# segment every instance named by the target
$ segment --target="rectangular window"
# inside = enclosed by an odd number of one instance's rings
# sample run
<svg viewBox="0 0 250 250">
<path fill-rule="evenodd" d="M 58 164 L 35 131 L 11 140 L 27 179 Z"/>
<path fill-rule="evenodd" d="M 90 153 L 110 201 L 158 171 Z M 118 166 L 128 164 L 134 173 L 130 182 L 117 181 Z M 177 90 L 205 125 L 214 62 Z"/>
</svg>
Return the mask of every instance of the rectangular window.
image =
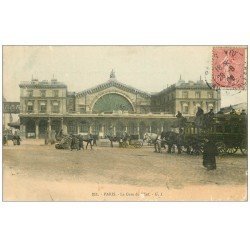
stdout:
<svg viewBox="0 0 250 250">
<path fill-rule="evenodd" d="M 69 123 L 68 128 L 68 133 L 70 134 L 73 133 L 71 134 L 76 134 L 77 132 L 77 125 L 74 123 Z"/>
<path fill-rule="evenodd" d="M 27 111 L 28 113 L 32 113 L 33 111 L 33 102 L 28 102 L 27 105 Z"/>
<path fill-rule="evenodd" d="M 212 92 L 208 92 L 208 98 L 211 99 L 213 98 L 213 93 Z"/>
<path fill-rule="evenodd" d="M 183 91 L 182 94 L 182 98 L 188 98 L 188 92 L 187 91 Z"/>
<path fill-rule="evenodd" d="M 41 90 L 40 93 L 41 98 L 42 97 L 46 97 L 46 90 Z"/>
<path fill-rule="evenodd" d="M 200 99 L 201 97 L 201 93 L 199 92 L 195 92 L 195 98 Z"/>
<path fill-rule="evenodd" d="M 184 114 L 188 114 L 188 106 L 184 106 L 183 108 L 183 112 Z"/>
<path fill-rule="evenodd" d="M 59 95 L 59 91 L 57 90 L 53 90 L 53 97 L 58 97 Z"/>
<path fill-rule="evenodd" d="M 53 102 L 52 105 L 52 112 L 55 113 L 59 113 L 59 103 L 57 102 Z"/>
<path fill-rule="evenodd" d="M 188 103 L 183 103 L 182 108 L 183 115 L 184 114 L 188 114 L 189 112 L 189 108 Z"/>
<path fill-rule="evenodd" d="M 86 123 L 81 123 L 79 127 L 80 132 L 83 133 L 88 133 L 89 131 L 89 125 Z"/>
<path fill-rule="evenodd" d="M 46 113 L 47 109 L 46 104 L 46 102 L 40 102 L 40 113 Z"/>
<path fill-rule="evenodd" d="M 28 97 L 33 97 L 33 90 L 28 90 L 27 93 Z"/>
</svg>

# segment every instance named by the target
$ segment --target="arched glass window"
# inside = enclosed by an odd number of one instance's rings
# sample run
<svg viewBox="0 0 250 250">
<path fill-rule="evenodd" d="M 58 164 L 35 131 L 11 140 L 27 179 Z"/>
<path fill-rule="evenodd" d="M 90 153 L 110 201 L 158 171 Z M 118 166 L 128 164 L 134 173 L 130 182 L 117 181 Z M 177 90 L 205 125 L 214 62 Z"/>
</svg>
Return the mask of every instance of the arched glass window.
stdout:
<svg viewBox="0 0 250 250">
<path fill-rule="evenodd" d="M 117 110 L 132 112 L 134 111 L 132 106 L 128 99 L 121 95 L 115 93 L 111 93 L 100 97 L 95 103 L 92 111 L 95 113 L 103 113 L 101 112 L 108 113 L 113 113 L 113 111 L 119 111 Z"/>
</svg>

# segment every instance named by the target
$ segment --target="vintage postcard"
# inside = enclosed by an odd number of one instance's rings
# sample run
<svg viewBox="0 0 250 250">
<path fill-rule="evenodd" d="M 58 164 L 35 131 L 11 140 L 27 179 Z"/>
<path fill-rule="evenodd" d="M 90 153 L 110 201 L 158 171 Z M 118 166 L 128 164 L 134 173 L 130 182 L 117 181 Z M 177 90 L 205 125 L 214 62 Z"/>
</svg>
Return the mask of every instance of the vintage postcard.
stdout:
<svg viewBox="0 0 250 250">
<path fill-rule="evenodd" d="M 2 46 L 3 54 L 3 107 L 2 111 L 3 191 L 3 201 L 247 201 L 247 171 L 247 121 L 248 117 L 247 100 L 247 77 L 248 47 L 243 45 L 207 46 L 6 46 Z"/>
</svg>

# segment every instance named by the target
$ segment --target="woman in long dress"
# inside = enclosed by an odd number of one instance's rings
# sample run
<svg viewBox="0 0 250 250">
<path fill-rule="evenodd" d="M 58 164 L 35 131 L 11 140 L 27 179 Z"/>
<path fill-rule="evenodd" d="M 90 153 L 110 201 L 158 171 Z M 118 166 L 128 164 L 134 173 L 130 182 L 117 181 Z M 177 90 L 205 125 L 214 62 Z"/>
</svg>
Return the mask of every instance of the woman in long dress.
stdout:
<svg viewBox="0 0 250 250">
<path fill-rule="evenodd" d="M 218 155 L 218 151 L 216 146 L 213 142 L 212 140 L 208 139 L 207 138 L 204 146 L 203 157 L 203 166 L 207 168 L 207 170 L 215 170 L 216 168 L 216 156 Z"/>
</svg>

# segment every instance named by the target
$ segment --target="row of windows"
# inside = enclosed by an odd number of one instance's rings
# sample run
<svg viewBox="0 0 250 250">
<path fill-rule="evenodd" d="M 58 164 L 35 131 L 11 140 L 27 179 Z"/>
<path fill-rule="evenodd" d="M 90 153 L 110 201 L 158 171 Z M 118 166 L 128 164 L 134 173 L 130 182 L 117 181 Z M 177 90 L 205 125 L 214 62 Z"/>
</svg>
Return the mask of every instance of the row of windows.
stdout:
<svg viewBox="0 0 250 250">
<path fill-rule="evenodd" d="M 58 97 L 59 95 L 59 90 L 52 90 L 52 96 L 54 97 Z M 40 97 L 44 97 L 42 98 L 46 97 L 46 90 L 40 90 Z M 29 97 L 33 97 L 33 90 L 28 90 L 27 93 L 28 98 Z"/>
<path fill-rule="evenodd" d="M 188 91 L 182 91 L 182 98 L 188 98 Z M 201 93 L 202 92 L 198 91 L 196 92 L 195 93 L 195 98 L 200 99 L 201 97 Z M 213 99 L 213 92 L 207 92 L 207 98 L 209 99 Z"/>
<path fill-rule="evenodd" d="M 182 113 L 184 114 L 188 114 L 189 112 L 189 104 L 188 103 L 184 103 L 183 105 L 182 103 Z M 209 105 L 208 103 L 207 109 L 209 110 L 214 108 L 214 105 L 210 103 Z M 197 104 L 194 109 L 195 113 L 197 111 L 198 107 L 202 107 L 201 106 L 200 104 Z"/>
<path fill-rule="evenodd" d="M 168 95 L 164 97 L 161 99 L 156 100 L 152 101 L 153 106 L 154 105 L 158 105 L 163 104 L 169 101 L 170 100 L 174 99 L 174 95 L 172 92 L 171 95 Z M 187 91 L 182 91 L 182 97 L 183 99 L 187 99 L 191 96 L 189 96 L 189 92 Z M 207 92 L 207 99 L 213 99 L 214 97 L 213 92 L 209 92 L 211 91 Z M 196 99 L 200 99 L 201 97 L 201 93 L 200 91 L 196 91 L 195 93 L 195 97 Z"/>
<path fill-rule="evenodd" d="M 60 111 L 60 103 L 58 102 L 53 102 L 51 106 L 51 112 L 54 113 L 59 113 Z M 47 106 L 46 102 L 41 102 L 39 105 L 39 113 L 46 113 L 47 111 Z M 30 101 L 30 102 L 27 103 L 27 112 L 29 113 L 33 113 L 34 111 L 34 103 Z"/>
</svg>

